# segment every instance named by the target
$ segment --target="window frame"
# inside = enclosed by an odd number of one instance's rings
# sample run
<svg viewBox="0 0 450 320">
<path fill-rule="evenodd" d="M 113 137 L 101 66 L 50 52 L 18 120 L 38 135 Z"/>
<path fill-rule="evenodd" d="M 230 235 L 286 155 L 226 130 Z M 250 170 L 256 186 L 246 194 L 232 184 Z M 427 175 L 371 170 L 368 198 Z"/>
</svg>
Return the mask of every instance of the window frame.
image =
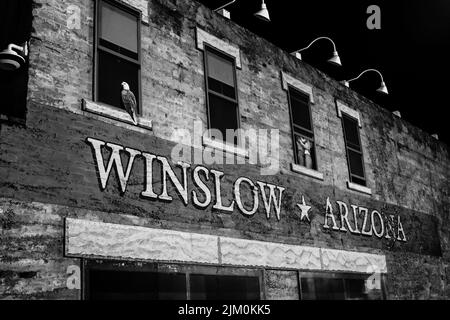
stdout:
<svg viewBox="0 0 450 320">
<path fill-rule="evenodd" d="M 307 139 L 313 143 L 314 149 L 314 167 L 309 170 L 318 171 L 318 166 L 317 151 L 315 139 L 314 125 L 312 117 L 311 100 L 309 93 L 304 92 L 298 89 L 291 84 L 287 84 L 287 90 L 289 110 L 290 118 L 291 134 L 293 146 L 294 156 L 294 164 L 301 166 L 299 160 L 298 155 L 298 151 L 296 143 L 296 135 L 299 135 Z M 309 119 L 311 126 L 311 130 L 302 127 L 294 124 L 292 103 L 291 98 L 291 92 L 300 95 L 304 95 L 307 99 L 307 104 L 309 115 Z M 299 129 L 310 133 L 313 137 L 311 138 L 300 133 L 295 132 L 296 127 L 298 131 Z"/>
<path fill-rule="evenodd" d="M 134 94 L 137 96 L 138 103 L 136 113 L 138 115 L 142 115 L 142 86 L 141 75 L 142 63 L 141 38 L 142 12 L 139 10 L 126 3 L 120 2 L 116 0 L 95 0 L 94 9 L 94 55 L 93 60 L 94 68 L 92 93 L 93 91 L 93 101 L 107 105 L 108 107 L 123 111 L 123 109 L 98 101 L 99 64 L 99 50 L 134 64 L 138 66 L 138 92 Z M 100 36 L 99 32 L 101 23 L 100 7 L 102 1 L 103 2 L 115 7 L 122 11 L 137 17 L 137 51 L 138 59 L 136 60 L 113 50 L 103 46 L 100 43 Z"/>
<path fill-rule="evenodd" d="M 237 64 L 236 57 L 213 46 L 206 42 L 203 42 L 203 57 L 204 71 L 205 87 L 207 119 L 207 123 L 208 129 L 211 129 L 211 114 L 210 101 L 209 96 L 210 92 L 214 95 L 225 100 L 236 104 L 237 130 L 241 129 L 241 120 L 239 104 L 239 94 L 237 76 Z M 231 98 L 221 94 L 209 89 L 209 84 L 208 77 L 209 73 L 208 66 L 208 53 L 210 52 L 220 57 L 231 60 L 233 67 L 233 72 L 235 96 L 235 101 Z M 238 147 L 242 146 L 241 136 L 238 130 L 237 140 L 237 144 L 232 144 L 232 146 Z M 226 139 L 226 135 L 223 141 L 220 141 L 225 144 L 230 145 Z"/>
<path fill-rule="evenodd" d="M 359 119 L 356 118 L 344 112 L 342 112 L 341 122 L 342 124 L 344 140 L 345 144 L 347 164 L 349 176 L 349 182 L 365 187 L 367 187 L 367 177 L 366 173 L 364 155 L 363 150 L 360 130 Z M 346 131 L 344 123 L 344 118 L 346 118 L 355 123 L 358 139 L 360 150 L 358 150 L 349 145 L 346 135 Z M 356 174 L 352 173 L 350 162 L 349 150 L 353 152 L 357 153 L 361 156 L 362 162 L 363 177 L 359 176 Z M 353 180 L 353 176 L 360 180 L 364 181 L 364 184 L 362 184 Z"/>
</svg>

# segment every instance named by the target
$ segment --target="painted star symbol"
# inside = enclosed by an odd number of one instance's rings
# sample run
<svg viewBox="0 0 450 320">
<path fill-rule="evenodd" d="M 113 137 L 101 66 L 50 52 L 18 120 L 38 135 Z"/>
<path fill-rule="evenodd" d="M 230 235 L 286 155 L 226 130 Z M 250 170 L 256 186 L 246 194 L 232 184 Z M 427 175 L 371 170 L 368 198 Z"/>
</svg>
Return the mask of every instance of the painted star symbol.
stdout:
<svg viewBox="0 0 450 320">
<path fill-rule="evenodd" d="M 301 211 L 301 216 L 300 218 L 302 222 L 305 218 L 310 222 L 310 219 L 308 215 L 308 212 L 311 208 L 311 206 L 307 206 L 305 202 L 304 196 L 302 196 L 302 204 L 297 204 Z"/>
</svg>

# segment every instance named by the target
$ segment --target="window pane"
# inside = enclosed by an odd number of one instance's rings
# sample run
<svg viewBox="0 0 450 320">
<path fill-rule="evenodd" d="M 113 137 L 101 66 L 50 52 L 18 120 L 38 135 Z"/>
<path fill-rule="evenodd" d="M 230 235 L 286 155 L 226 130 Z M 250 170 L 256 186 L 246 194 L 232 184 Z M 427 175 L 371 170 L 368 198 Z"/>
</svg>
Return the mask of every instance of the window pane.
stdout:
<svg viewBox="0 0 450 320">
<path fill-rule="evenodd" d="M 360 150 L 359 133 L 358 128 L 358 124 L 357 120 L 346 116 L 343 116 L 344 131 L 347 144 L 359 150 Z"/>
<path fill-rule="evenodd" d="M 321 300 L 341 300 L 345 299 L 344 284 L 342 279 L 324 278 L 316 278 L 314 282 L 315 283 L 315 287 L 316 299 Z"/>
<path fill-rule="evenodd" d="M 158 298 L 160 300 L 186 300 L 186 275 L 184 274 L 158 273 L 158 278 L 157 284 Z"/>
<path fill-rule="evenodd" d="M 232 61 L 221 57 L 207 50 L 207 59 L 208 77 L 218 81 L 234 88 L 235 87 L 234 78 L 234 65 Z"/>
<path fill-rule="evenodd" d="M 139 107 L 139 66 L 110 54 L 99 50 L 98 53 L 98 102 L 102 102 L 118 108 L 123 108 L 122 104 L 121 95 L 122 88 L 121 83 L 125 81 L 129 84 L 131 90 L 134 94 L 136 98 L 137 104 Z"/>
<path fill-rule="evenodd" d="M 236 103 L 227 100 L 216 96 L 210 92 L 209 97 L 209 102 L 210 124 L 210 128 L 217 129 L 221 131 L 224 139 L 226 139 L 226 129 L 231 129 L 235 130 L 238 129 L 237 107 Z M 235 139 L 234 143 L 237 144 L 237 140 Z"/>
<path fill-rule="evenodd" d="M 306 278 L 302 277 L 301 280 L 301 296 L 302 300 L 313 300 L 316 298 L 315 291 L 315 287 L 314 278 Z"/>
<path fill-rule="evenodd" d="M 291 89 L 289 92 L 290 94 L 290 99 L 291 107 L 292 111 L 293 123 L 305 129 L 312 131 L 312 127 L 311 123 L 309 106 L 308 97 L 297 92 Z"/>
<path fill-rule="evenodd" d="M 201 275 L 190 275 L 191 299 L 196 300 L 259 300 L 260 296 L 259 279 L 256 277 L 234 276 Z"/>
<path fill-rule="evenodd" d="M 302 299 L 307 300 L 317 299 L 318 300 L 326 300 L 337 299 L 341 300 L 345 299 L 356 300 L 366 300 L 383 299 L 383 295 L 381 287 L 381 277 L 374 277 L 370 275 L 357 274 L 353 275 L 341 274 L 330 274 L 326 276 L 320 275 L 307 275 L 301 276 L 301 295 Z"/>
<path fill-rule="evenodd" d="M 366 181 L 364 179 L 360 178 L 359 178 L 356 176 L 351 176 L 351 182 L 364 186 L 366 186 Z"/>
<path fill-rule="evenodd" d="M 359 300 L 367 300 L 365 281 L 364 279 L 345 279 L 345 285 L 348 299 Z"/>
<path fill-rule="evenodd" d="M 147 300 L 170 299 L 186 299 L 186 279 L 184 274 L 170 274 L 146 272 L 128 271 L 92 270 L 89 273 L 89 298 L 92 300 L 113 300 L 117 299 L 124 300 Z"/>
<path fill-rule="evenodd" d="M 360 177 L 364 177 L 363 161 L 362 156 L 362 155 L 349 149 L 347 149 L 349 159 L 350 167 L 350 171 L 351 173 Z"/>
<path fill-rule="evenodd" d="M 209 90 L 219 93 L 233 99 L 236 99 L 236 95 L 235 88 L 231 86 L 225 84 L 212 78 L 208 77 L 208 86 Z"/>
<path fill-rule="evenodd" d="M 109 4 L 102 1 L 100 4 L 100 12 L 99 37 L 135 53 L 138 53 L 138 18 Z"/>
</svg>

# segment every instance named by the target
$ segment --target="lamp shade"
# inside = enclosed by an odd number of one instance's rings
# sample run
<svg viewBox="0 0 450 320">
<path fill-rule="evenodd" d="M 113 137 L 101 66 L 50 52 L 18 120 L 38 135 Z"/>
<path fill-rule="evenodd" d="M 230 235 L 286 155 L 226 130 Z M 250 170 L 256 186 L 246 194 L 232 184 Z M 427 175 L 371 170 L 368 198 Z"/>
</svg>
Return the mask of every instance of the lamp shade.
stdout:
<svg viewBox="0 0 450 320">
<path fill-rule="evenodd" d="M 336 50 L 335 52 L 334 50 L 333 55 L 328 61 L 328 62 L 338 66 L 342 66 L 340 58 Z"/>
<path fill-rule="evenodd" d="M 25 63 L 25 59 L 11 48 L 11 46 L 10 45 L 7 49 L 0 52 L 0 69 L 11 71 L 18 69 Z"/>
<path fill-rule="evenodd" d="M 263 0 L 262 2 L 261 9 L 253 15 L 256 15 L 254 16 L 264 21 L 269 22 L 270 22 L 270 18 L 269 13 L 267 7 L 267 6 Z"/>
<path fill-rule="evenodd" d="M 376 91 L 387 95 L 389 93 L 384 81 L 382 81 L 381 84 L 380 88 L 376 89 L 378 90 Z"/>
</svg>

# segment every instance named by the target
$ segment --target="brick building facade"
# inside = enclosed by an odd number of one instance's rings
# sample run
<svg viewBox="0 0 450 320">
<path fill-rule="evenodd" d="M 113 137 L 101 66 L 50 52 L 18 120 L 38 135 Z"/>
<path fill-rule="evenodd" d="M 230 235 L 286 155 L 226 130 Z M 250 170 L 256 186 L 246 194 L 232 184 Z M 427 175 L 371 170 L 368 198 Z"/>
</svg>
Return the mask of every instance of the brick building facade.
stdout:
<svg viewBox="0 0 450 320">
<path fill-rule="evenodd" d="M 450 297 L 449 214 L 449 152 L 447 146 L 312 67 L 198 3 L 190 0 L 137 0 L 106 2 L 113 7 L 139 13 L 138 57 L 140 82 L 135 90 L 139 106 L 136 125 L 125 111 L 99 102 L 98 65 L 99 1 L 89 0 L 48 1 L 34 0 L 33 5 L 33 29 L 30 42 L 26 115 L 21 125 L 3 115 L 0 131 L 0 297 L 24 299 L 76 299 L 113 296 L 120 292 L 97 279 L 110 279 L 106 271 L 128 273 L 129 280 L 138 272 L 149 274 L 149 281 L 163 281 L 158 275 L 166 275 L 173 287 L 151 293 L 160 298 L 208 298 L 232 289 L 224 287 L 208 290 L 206 275 L 229 278 L 244 293 L 242 298 L 283 299 L 316 298 L 368 298 L 367 287 L 372 278 L 377 297 L 392 299 L 443 299 Z M 279 129 L 279 147 L 270 151 L 279 153 L 280 171 L 272 175 L 261 175 L 261 165 L 248 164 L 248 158 L 258 150 L 243 146 L 233 149 L 200 137 L 200 145 L 188 140 L 183 132 L 193 132 L 196 121 L 207 128 L 209 124 L 205 78 L 205 55 L 209 47 L 234 61 L 239 123 L 241 129 Z M 316 167 L 307 169 L 295 163 L 289 96 L 291 88 L 308 96 L 314 135 Z M 350 182 L 343 123 L 345 114 L 357 120 L 363 157 L 365 186 Z M 246 160 L 246 164 L 197 164 L 192 158 L 181 164 L 171 162 L 172 151 L 181 143 L 196 152 L 213 148 Z M 343 282 L 344 292 L 331 296 L 319 291 L 332 292 L 330 285 L 317 280 L 334 279 L 357 279 L 353 282 Z M 112 169 L 108 180 L 103 172 L 117 150 L 124 172 Z M 351 283 L 366 285 L 365 289 L 348 289 Z M 301 205 L 308 206 L 308 218 L 302 215 Z M 268 203 L 271 190 L 275 197 Z M 256 200 L 256 213 L 251 210 Z"/>
</svg>

